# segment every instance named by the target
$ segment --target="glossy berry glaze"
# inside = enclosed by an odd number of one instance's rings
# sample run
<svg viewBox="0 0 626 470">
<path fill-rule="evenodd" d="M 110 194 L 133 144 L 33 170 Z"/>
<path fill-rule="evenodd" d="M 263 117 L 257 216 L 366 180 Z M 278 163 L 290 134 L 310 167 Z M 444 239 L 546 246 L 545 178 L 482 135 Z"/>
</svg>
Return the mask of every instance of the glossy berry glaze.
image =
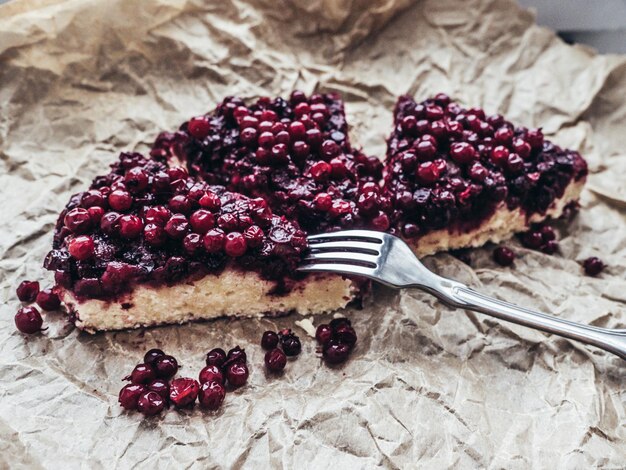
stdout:
<svg viewBox="0 0 626 470">
<path fill-rule="evenodd" d="M 386 213 L 389 206 L 388 200 L 380 194 L 378 184 L 382 176 L 382 163 L 377 157 L 369 157 L 350 146 L 343 103 L 337 94 L 318 94 L 308 97 L 301 92 L 295 91 L 288 100 L 261 98 L 249 106 L 237 97 L 227 97 L 212 113 L 194 118 L 184 123 L 176 133 L 162 133 L 157 139 L 150 155 L 157 160 L 184 162 L 189 172 L 211 183 L 224 185 L 229 189 L 246 195 L 265 199 L 274 212 L 297 221 L 304 230 L 313 233 L 357 227 L 385 230 L 390 226 Z"/>
<path fill-rule="evenodd" d="M 398 100 L 394 113 L 394 129 L 389 139 L 384 181 L 385 192 L 392 198 L 392 230 L 407 238 L 418 238 L 426 233 L 444 228 L 450 231 L 466 232 L 478 226 L 504 202 L 509 210 L 521 209 L 527 217 L 535 213 L 545 213 L 555 199 L 561 197 L 569 183 L 584 178 L 587 173 L 587 164 L 577 152 L 563 149 L 544 139 L 540 129 L 516 127 L 499 115 L 486 115 L 482 109 L 474 108 L 467 109 L 451 101 L 447 95 L 440 94 L 431 99 L 417 104 L 411 97 L 403 96 Z"/>
<path fill-rule="evenodd" d="M 57 283 L 73 291 L 78 298 L 113 298 L 129 290 L 138 282 L 157 284 L 179 282 L 190 277 L 221 272 L 228 263 L 236 268 L 258 271 L 264 279 L 277 280 L 292 275 L 306 244 L 305 234 L 295 223 L 273 213 L 264 200 L 226 191 L 223 187 L 209 185 L 189 176 L 184 168 L 167 166 L 134 153 L 123 153 L 108 175 L 96 178 L 88 191 L 74 195 L 58 219 L 52 249 L 45 259 L 45 267 L 56 272 Z"/>
</svg>

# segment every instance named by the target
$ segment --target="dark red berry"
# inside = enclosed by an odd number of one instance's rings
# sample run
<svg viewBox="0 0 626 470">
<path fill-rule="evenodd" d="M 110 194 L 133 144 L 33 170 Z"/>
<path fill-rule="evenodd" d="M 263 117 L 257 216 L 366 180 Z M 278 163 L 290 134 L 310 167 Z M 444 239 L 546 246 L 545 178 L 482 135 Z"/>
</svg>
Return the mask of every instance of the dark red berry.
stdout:
<svg viewBox="0 0 626 470">
<path fill-rule="evenodd" d="M 68 250 L 70 255 L 76 259 L 80 261 L 86 260 L 94 256 L 95 248 L 94 239 L 90 236 L 82 235 L 73 238 L 69 240 L 68 245 Z"/>
<path fill-rule="evenodd" d="M 198 139 L 202 140 L 207 137 L 211 129 L 211 125 L 208 118 L 205 116 L 199 116 L 191 119 L 188 123 L 187 128 L 190 134 L 194 137 Z"/>
<path fill-rule="evenodd" d="M 325 361 L 332 364 L 336 364 L 344 362 L 348 359 L 350 351 L 350 347 L 346 344 L 331 340 L 323 349 L 323 357 Z"/>
<path fill-rule="evenodd" d="M 279 338 L 276 332 L 272 331 L 265 331 L 262 336 L 261 345 L 264 349 L 268 350 L 276 348 L 279 342 Z"/>
<path fill-rule="evenodd" d="M 33 334 L 42 330 L 43 320 L 38 310 L 34 307 L 28 306 L 19 309 L 15 316 L 15 323 L 18 330 L 23 333 L 28 334 Z"/>
<path fill-rule="evenodd" d="M 110 193 L 108 197 L 109 206 L 115 211 L 123 212 L 128 210 L 132 205 L 133 199 L 129 192 L 122 190 L 115 190 Z"/>
<path fill-rule="evenodd" d="M 64 225 L 72 232 L 76 234 L 82 234 L 87 233 L 92 226 L 92 219 L 89 211 L 83 208 L 74 208 L 67 213 L 64 218 Z"/>
<path fill-rule="evenodd" d="M 322 324 L 317 327 L 316 332 L 315 338 L 320 345 L 324 345 L 329 342 L 332 337 L 332 331 L 331 327 L 327 324 Z"/>
<path fill-rule="evenodd" d="M 224 350 L 220 348 L 214 348 L 207 353 L 206 362 L 207 366 L 214 365 L 218 367 L 222 367 L 226 360 L 226 354 Z"/>
<path fill-rule="evenodd" d="M 146 416 L 152 416 L 161 413 L 165 407 L 165 401 L 158 392 L 152 391 L 145 391 L 139 395 L 137 403 L 137 410 Z"/>
<path fill-rule="evenodd" d="M 169 399 L 169 384 L 166 380 L 162 379 L 156 379 L 149 383 L 147 387 L 148 389 L 157 393 L 166 401 Z"/>
<path fill-rule="evenodd" d="M 199 382 L 202 384 L 206 382 L 214 381 L 218 382 L 222 384 L 224 383 L 224 376 L 222 371 L 220 367 L 216 365 L 208 365 L 201 370 L 199 374 Z"/>
<path fill-rule="evenodd" d="M 280 343 L 283 350 L 287 356 L 294 356 L 298 355 L 301 351 L 301 343 L 298 337 L 293 333 L 289 333 L 280 336 Z"/>
<path fill-rule="evenodd" d="M 138 401 L 139 397 L 147 390 L 144 385 L 136 384 L 128 384 L 121 389 L 119 393 L 118 400 L 121 406 L 127 410 L 137 410 Z"/>
<path fill-rule="evenodd" d="M 248 368 L 244 362 L 235 362 L 228 365 L 226 369 L 226 376 L 229 383 L 234 387 L 239 387 L 245 384 L 248 378 L 249 374 Z"/>
<path fill-rule="evenodd" d="M 151 382 L 158 377 L 157 376 L 154 366 L 150 364 L 143 363 L 136 365 L 130 376 L 131 382 L 135 384 L 146 384 Z"/>
<path fill-rule="evenodd" d="M 198 398 L 201 407 L 210 410 L 217 410 L 223 403 L 225 396 L 225 389 L 222 383 L 215 381 L 209 381 L 203 383 L 200 388 Z"/>
<path fill-rule="evenodd" d="M 228 351 L 226 359 L 224 363 L 225 366 L 234 363 L 238 362 L 245 363 L 247 360 L 247 356 L 244 349 L 237 346 Z"/>
<path fill-rule="evenodd" d="M 493 258 L 495 262 L 502 266 L 508 266 L 512 265 L 516 257 L 513 251 L 506 247 L 497 247 L 493 253 Z"/>
<path fill-rule="evenodd" d="M 529 248 L 535 249 L 539 249 L 544 243 L 542 235 L 540 232 L 531 230 L 523 234 L 521 240 L 523 245 Z"/>
<path fill-rule="evenodd" d="M 333 338 L 339 342 L 345 344 L 349 346 L 349 348 L 353 348 L 357 340 L 357 336 L 355 330 L 351 326 L 347 325 L 340 325 L 333 333 Z"/>
<path fill-rule="evenodd" d="M 169 397 L 171 402 L 177 407 L 183 407 L 191 405 L 194 403 L 198 395 L 200 388 L 200 384 L 195 379 L 189 378 L 177 378 L 172 381 L 170 385 L 170 392 Z"/>
<path fill-rule="evenodd" d="M 549 240 L 542 245 L 540 249 L 542 252 L 550 255 L 553 254 L 557 252 L 559 247 L 558 242 L 555 240 Z"/>
<path fill-rule="evenodd" d="M 159 358 L 165 355 L 165 353 L 160 349 L 149 349 L 144 356 L 144 363 L 149 364 L 154 364 L 155 361 Z"/>
<path fill-rule="evenodd" d="M 60 306 L 61 302 L 57 294 L 50 288 L 46 288 L 48 289 L 41 290 L 36 297 L 36 303 L 45 311 L 52 311 L 57 310 Z"/>
<path fill-rule="evenodd" d="M 238 232 L 231 232 L 226 235 L 224 243 L 224 250 L 228 256 L 235 257 L 240 257 L 246 252 L 247 248 L 247 244 L 246 240 L 242 234 Z"/>
<path fill-rule="evenodd" d="M 23 302 L 34 302 L 39 292 L 40 286 L 38 281 L 31 281 L 25 280 L 20 283 L 16 290 L 16 293 L 19 300 Z"/>
<path fill-rule="evenodd" d="M 599 258 L 595 257 L 591 257 L 584 260 L 583 265 L 585 273 L 589 276 L 596 276 L 602 272 L 605 267 L 605 264 Z"/>
<path fill-rule="evenodd" d="M 268 369 L 273 372 L 279 372 L 283 370 L 286 366 L 287 358 L 286 354 L 282 350 L 275 348 L 266 353 L 264 358 L 265 364 Z"/>
<path fill-rule="evenodd" d="M 340 318 L 334 318 L 334 319 L 330 321 L 329 325 L 332 331 L 336 331 L 339 327 L 344 326 L 344 325 L 351 326 L 351 322 L 348 318 L 342 317 L 338 317 Z"/>
<path fill-rule="evenodd" d="M 217 228 L 215 229 L 211 229 L 203 238 L 203 245 L 205 249 L 208 253 L 218 253 L 223 249 L 225 240 L 225 235 L 222 229 Z"/>
<path fill-rule="evenodd" d="M 173 357 L 169 355 L 164 355 L 155 360 L 154 365 L 156 371 L 156 375 L 160 378 L 168 379 L 175 375 L 178 370 L 178 365 L 177 360 Z"/>
</svg>

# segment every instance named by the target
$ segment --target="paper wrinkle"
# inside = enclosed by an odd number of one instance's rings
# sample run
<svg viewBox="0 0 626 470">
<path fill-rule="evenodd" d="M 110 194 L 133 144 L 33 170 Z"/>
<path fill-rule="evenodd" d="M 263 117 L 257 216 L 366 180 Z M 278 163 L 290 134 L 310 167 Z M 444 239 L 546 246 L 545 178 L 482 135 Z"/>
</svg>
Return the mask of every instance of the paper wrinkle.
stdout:
<svg viewBox="0 0 626 470">
<path fill-rule="evenodd" d="M 547 135 L 561 145 L 581 149 L 592 170 L 580 213 L 570 225 L 559 221 L 560 255 L 547 256 L 508 242 L 519 256 L 512 269 L 498 267 L 491 259 L 492 246 L 471 251 L 471 268 L 447 253 L 424 260 L 435 272 L 460 280 L 489 295 L 580 322 L 609 327 L 626 327 L 626 133 L 626 57 L 598 55 L 588 49 L 564 44 L 510 0 L 434 1 L 385 0 L 374 5 L 365 0 L 265 0 L 215 3 L 177 0 L 142 2 L 80 0 L 25 0 L 0 6 L 0 193 L 4 202 L 0 222 L 0 378 L 0 466 L 39 468 L 172 468 L 369 468 L 377 466 L 388 468 L 621 468 L 626 460 L 626 390 L 621 360 L 597 350 L 476 314 L 450 310 L 422 291 L 395 292 L 379 286 L 363 310 L 346 309 L 360 338 L 350 361 L 342 367 L 326 367 L 316 355 L 311 326 L 301 317 L 255 320 L 228 320 L 91 336 L 77 333 L 59 313 L 46 315 L 47 333 L 27 339 L 15 331 L 12 318 L 18 304 L 13 290 L 21 279 L 53 279 L 41 269 L 56 218 L 71 194 L 84 189 L 95 175 L 103 173 L 121 150 L 146 150 L 160 130 L 173 130 L 188 117 L 208 111 L 225 96 L 287 95 L 292 89 L 340 91 L 345 97 L 353 143 L 382 158 L 396 96 L 407 92 L 421 99 L 443 90 L 470 106 L 480 106 L 528 126 L 542 126 Z M 116 399 L 122 380 L 150 347 L 162 347 L 182 363 L 181 376 L 197 376 L 208 348 L 245 346 L 252 372 L 248 386 L 229 394 L 219 412 L 171 411 L 152 421 L 121 411 Z M 259 332 L 288 326 L 301 334 L 303 351 L 280 378 L 265 373 Z M 583 277 L 579 262 L 598 255 L 610 266 L 599 278 Z M 334 315 L 312 318 L 315 326 Z"/>
</svg>

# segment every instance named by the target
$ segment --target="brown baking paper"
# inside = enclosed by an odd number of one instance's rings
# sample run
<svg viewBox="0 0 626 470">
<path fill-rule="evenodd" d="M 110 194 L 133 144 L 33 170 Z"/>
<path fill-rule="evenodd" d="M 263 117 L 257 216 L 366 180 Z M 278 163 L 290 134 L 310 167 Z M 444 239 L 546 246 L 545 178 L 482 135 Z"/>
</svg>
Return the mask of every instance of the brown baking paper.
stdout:
<svg viewBox="0 0 626 470">
<path fill-rule="evenodd" d="M 565 44 L 510 1 L 308 0 L 213 2 L 174 0 L 137 1 L 117 0 L 21 0 L 0 6 L 0 251 L 1 312 L 0 317 L 0 468 L 176 468 L 374 468 L 623 468 L 626 463 L 626 369 L 623 361 L 598 350 L 468 312 L 450 310 L 422 292 L 379 289 L 364 310 L 346 309 L 360 337 L 355 352 L 345 366 L 330 368 L 322 363 L 298 316 L 261 320 L 227 320 L 90 336 L 73 329 L 60 312 L 46 315 L 47 332 L 27 338 L 16 331 L 12 320 L 18 305 L 14 289 L 22 279 L 52 279 L 40 266 L 51 243 L 53 223 L 71 194 L 85 188 L 94 176 L 105 172 L 120 150 L 145 150 L 160 130 L 174 129 L 186 118 L 211 110 L 224 96 L 287 95 L 292 89 L 340 91 L 346 100 L 353 138 L 369 153 L 383 156 L 396 96 L 408 92 L 421 99 L 442 90 L 470 105 L 505 114 L 522 125 L 539 126 L 560 145 L 577 148 L 588 158 L 591 174 L 580 213 L 571 225 L 559 224 L 561 254 L 549 256 L 509 243 L 519 256 L 513 269 L 497 267 L 490 257 L 493 246 L 472 251 L 471 267 L 444 253 L 425 260 L 431 268 L 490 295 L 576 321 L 608 327 L 626 326 L 626 132 L 626 59 Z M 122 411 L 116 400 L 123 378 L 151 347 L 161 347 L 181 360 L 181 376 L 197 376 L 208 348 L 245 346 L 252 371 L 248 385 L 228 395 L 219 412 L 169 411 L 154 420 Z M 293 327 L 303 339 L 303 352 L 279 378 L 264 372 L 259 332 L 280 327 Z M 579 262 L 592 254 L 600 256 L 610 266 L 598 279 L 583 276 Z M 313 318 L 315 325 L 331 317 Z"/>
</svg>

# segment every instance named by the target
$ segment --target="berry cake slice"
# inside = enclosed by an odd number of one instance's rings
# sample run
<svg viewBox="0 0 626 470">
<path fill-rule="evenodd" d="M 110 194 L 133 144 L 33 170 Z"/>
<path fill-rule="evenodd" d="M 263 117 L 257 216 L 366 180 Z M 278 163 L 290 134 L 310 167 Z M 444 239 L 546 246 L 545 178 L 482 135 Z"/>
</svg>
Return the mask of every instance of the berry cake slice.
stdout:
<svg viewBox="0 0 626 470">
<path fill-rule="evenodd" d="M 162 133 L 157 139 L 151 152 L 152 157 L 159 160 L 185 164 L 190 173 L 210 182 L 224 185 L 230 190 L 265 199 L 275 213 L 297 220 L 304 230 L 314 233 L 358 227 L 366 227 L 383 231 L 389 229 L 389 201 L 379 191 L 383 165 L 379 158 L 365 155 L 350 145 L 343 103 L 337 93 L 315 94 L 309 97 L 296 90 L 288 99 L 262 97 L 249 106 L 237 97 L 228 97 L 211 113 L 193 118 L 182 124 L 176 133 Z"/>
<path fill-rule="evenodd" d="M 306 244 L 306 236 L 296 223 L 274 213 L 264 199 L 248 197 L 191 177 L 185 168 L 168 166 L 135 153 L 123 153 L 108 175 L 95 178 L 89 190 L 73 196 L 58 219 L 52 248 L 43 265 L 54 272 L 59 295 L 69 308 L 77 326 L 88 331 L 114 330 L 227 316 L 257 316 L 295 311 L 305 314 L 335 310 L 346 305 L 357 294 L 354 282 L 338 276 L 324 275 L 306 277 L 295 272 Z"/>
<path fill-rule="evenodd" d="M 419 104 L 406 95 L 398 99 L 394 113 L 394 130 L 389 138 L 383 188 L 391 200 L 391 230 L 406 239 L 419 256 L 446 250 L 480 246 L 490 241 L 498 243 L 528 228 L 530 224 L 561 216 L 566 208 L 576 205 L 587 175 L 587 164 L 577 152 L 564 149 L 544 139 L 541 130 L 516 127 L 499 115 L 488 115 L 480 108 L 467 109 L 452 101 L 447 95 L 440 94 Z"/>
</svg>

